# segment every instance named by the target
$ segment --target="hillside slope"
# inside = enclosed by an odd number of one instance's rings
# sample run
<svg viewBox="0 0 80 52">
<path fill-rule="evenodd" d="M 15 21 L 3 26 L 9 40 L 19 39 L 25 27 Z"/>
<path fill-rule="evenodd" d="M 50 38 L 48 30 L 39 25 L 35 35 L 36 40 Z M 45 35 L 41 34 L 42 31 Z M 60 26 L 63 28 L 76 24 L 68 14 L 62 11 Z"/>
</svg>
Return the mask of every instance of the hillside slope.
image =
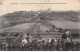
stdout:
<svg viewBox="0 0 80 52">
<path fill-rule="evenodd" d="M 56 12 L 57 11 L 49 11 L 51 12 L 47 11 L 42 12 L 28 11 L 14 11 L 16 12 L 6 14 L 2 16 L 0 16 L 1 19 L 0 22 L 1 20 L 0 24 L 1 28 L 0 29 L 2 29 L 13 26 L 20 24 L 27 23 L 31 23 L 35 21 L 39 18 L 42 20 L 45 20 L 52 21 L 50 20 L 55 21 L 53 20 L 58 21 L 70 21 L 74 22 L 72 23 L 79 22 L 80 18 L 79 19 L 80 15 L 80 12 L 72 11 L 62 11 L 64 12 L 60 11 Z"/>
</svg>

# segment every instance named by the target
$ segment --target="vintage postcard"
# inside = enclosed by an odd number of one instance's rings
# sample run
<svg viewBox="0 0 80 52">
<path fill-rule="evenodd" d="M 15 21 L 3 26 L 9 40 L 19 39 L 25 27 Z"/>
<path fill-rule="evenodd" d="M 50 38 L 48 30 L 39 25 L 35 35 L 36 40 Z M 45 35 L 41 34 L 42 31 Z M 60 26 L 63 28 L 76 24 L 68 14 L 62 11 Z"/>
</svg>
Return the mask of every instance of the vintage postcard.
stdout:
<svg viewBox="0 0 80 52">
<path fill-rule="evenodd" d="M 80 51 L 80 0 L 0 0 L 0 51 Z"/>
</svg>

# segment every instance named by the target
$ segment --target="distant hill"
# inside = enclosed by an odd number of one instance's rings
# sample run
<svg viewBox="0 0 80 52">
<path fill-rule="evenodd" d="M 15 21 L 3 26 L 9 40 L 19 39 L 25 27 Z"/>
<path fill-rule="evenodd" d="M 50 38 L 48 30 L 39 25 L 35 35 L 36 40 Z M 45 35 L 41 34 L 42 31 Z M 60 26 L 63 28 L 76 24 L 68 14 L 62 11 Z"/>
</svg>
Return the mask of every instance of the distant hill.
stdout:
<svg viewBox="0 0 80 52">
<path fill-rule="evenodd" d="M 65 21 L 79 22 L 80 18 L 80 12 L 72 11 L 57 11 L 59 12 L 53 11 L 46 11 L 42 12 L 28 11 L 14 11 L 16 12 L 6 14 L 0 17 L 1 18 L 1 22 L 0 23 L 1 29 L 2 29 L 13 26 L 20 24 L 27 23 L 31 23 L 37 20 L 37 18 L 40 18 L 42 20 L 46 20 L 50 21 L 53 20 L 60 21 L 67 20 Z"/>
</svg>

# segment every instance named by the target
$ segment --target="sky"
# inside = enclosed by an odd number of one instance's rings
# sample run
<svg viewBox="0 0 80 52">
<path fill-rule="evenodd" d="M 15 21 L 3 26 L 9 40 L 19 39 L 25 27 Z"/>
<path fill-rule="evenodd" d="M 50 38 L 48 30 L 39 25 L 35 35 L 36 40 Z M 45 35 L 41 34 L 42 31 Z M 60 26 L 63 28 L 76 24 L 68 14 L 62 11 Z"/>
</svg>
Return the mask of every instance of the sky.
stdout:
<svg viewBox="0 0 80 52">
<path fill-rule="evenodd" d="M 1 1 L 3 5 L 0 5 L 0 16 L 5 14 L 10 13 L 17 11 L 29 11 L 34 10 L 32 11 L 45 10 L 50 9 L 54 11 L 71 11 L 69 10 L 79 11 L 80 9 L 79 5 L 80 7 L 80 0 L 0 0 L 0 3 Z M 44 4 L 26 4 L 28 3 L 46 3 Z M 57 3 L 55 4 L 45 4 L 47 3 Z M 59 3 L 66 3 L 64 4 L 57 4 Z"/>
</svg>

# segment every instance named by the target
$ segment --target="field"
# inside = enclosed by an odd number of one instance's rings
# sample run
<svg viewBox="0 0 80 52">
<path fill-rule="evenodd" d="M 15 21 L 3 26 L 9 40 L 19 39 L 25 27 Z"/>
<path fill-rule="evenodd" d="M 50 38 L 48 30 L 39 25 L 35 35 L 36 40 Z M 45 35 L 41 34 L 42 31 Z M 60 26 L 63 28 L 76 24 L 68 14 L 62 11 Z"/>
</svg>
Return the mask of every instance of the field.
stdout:
<svg viewBox="0 0 80 52">
<path fill-rule="evenodd" d="M 63 21 L 58 21 L 60 20 L 57 21 L 53 20 L 55 21 L 50 21 L 51 23 L 58 27 L 60 27 L 64 29 L 80 29 L 80 22 L 76 22 L 68 21 L 69 20 L 65 21 L 67 20 Z"/>
</svg>

